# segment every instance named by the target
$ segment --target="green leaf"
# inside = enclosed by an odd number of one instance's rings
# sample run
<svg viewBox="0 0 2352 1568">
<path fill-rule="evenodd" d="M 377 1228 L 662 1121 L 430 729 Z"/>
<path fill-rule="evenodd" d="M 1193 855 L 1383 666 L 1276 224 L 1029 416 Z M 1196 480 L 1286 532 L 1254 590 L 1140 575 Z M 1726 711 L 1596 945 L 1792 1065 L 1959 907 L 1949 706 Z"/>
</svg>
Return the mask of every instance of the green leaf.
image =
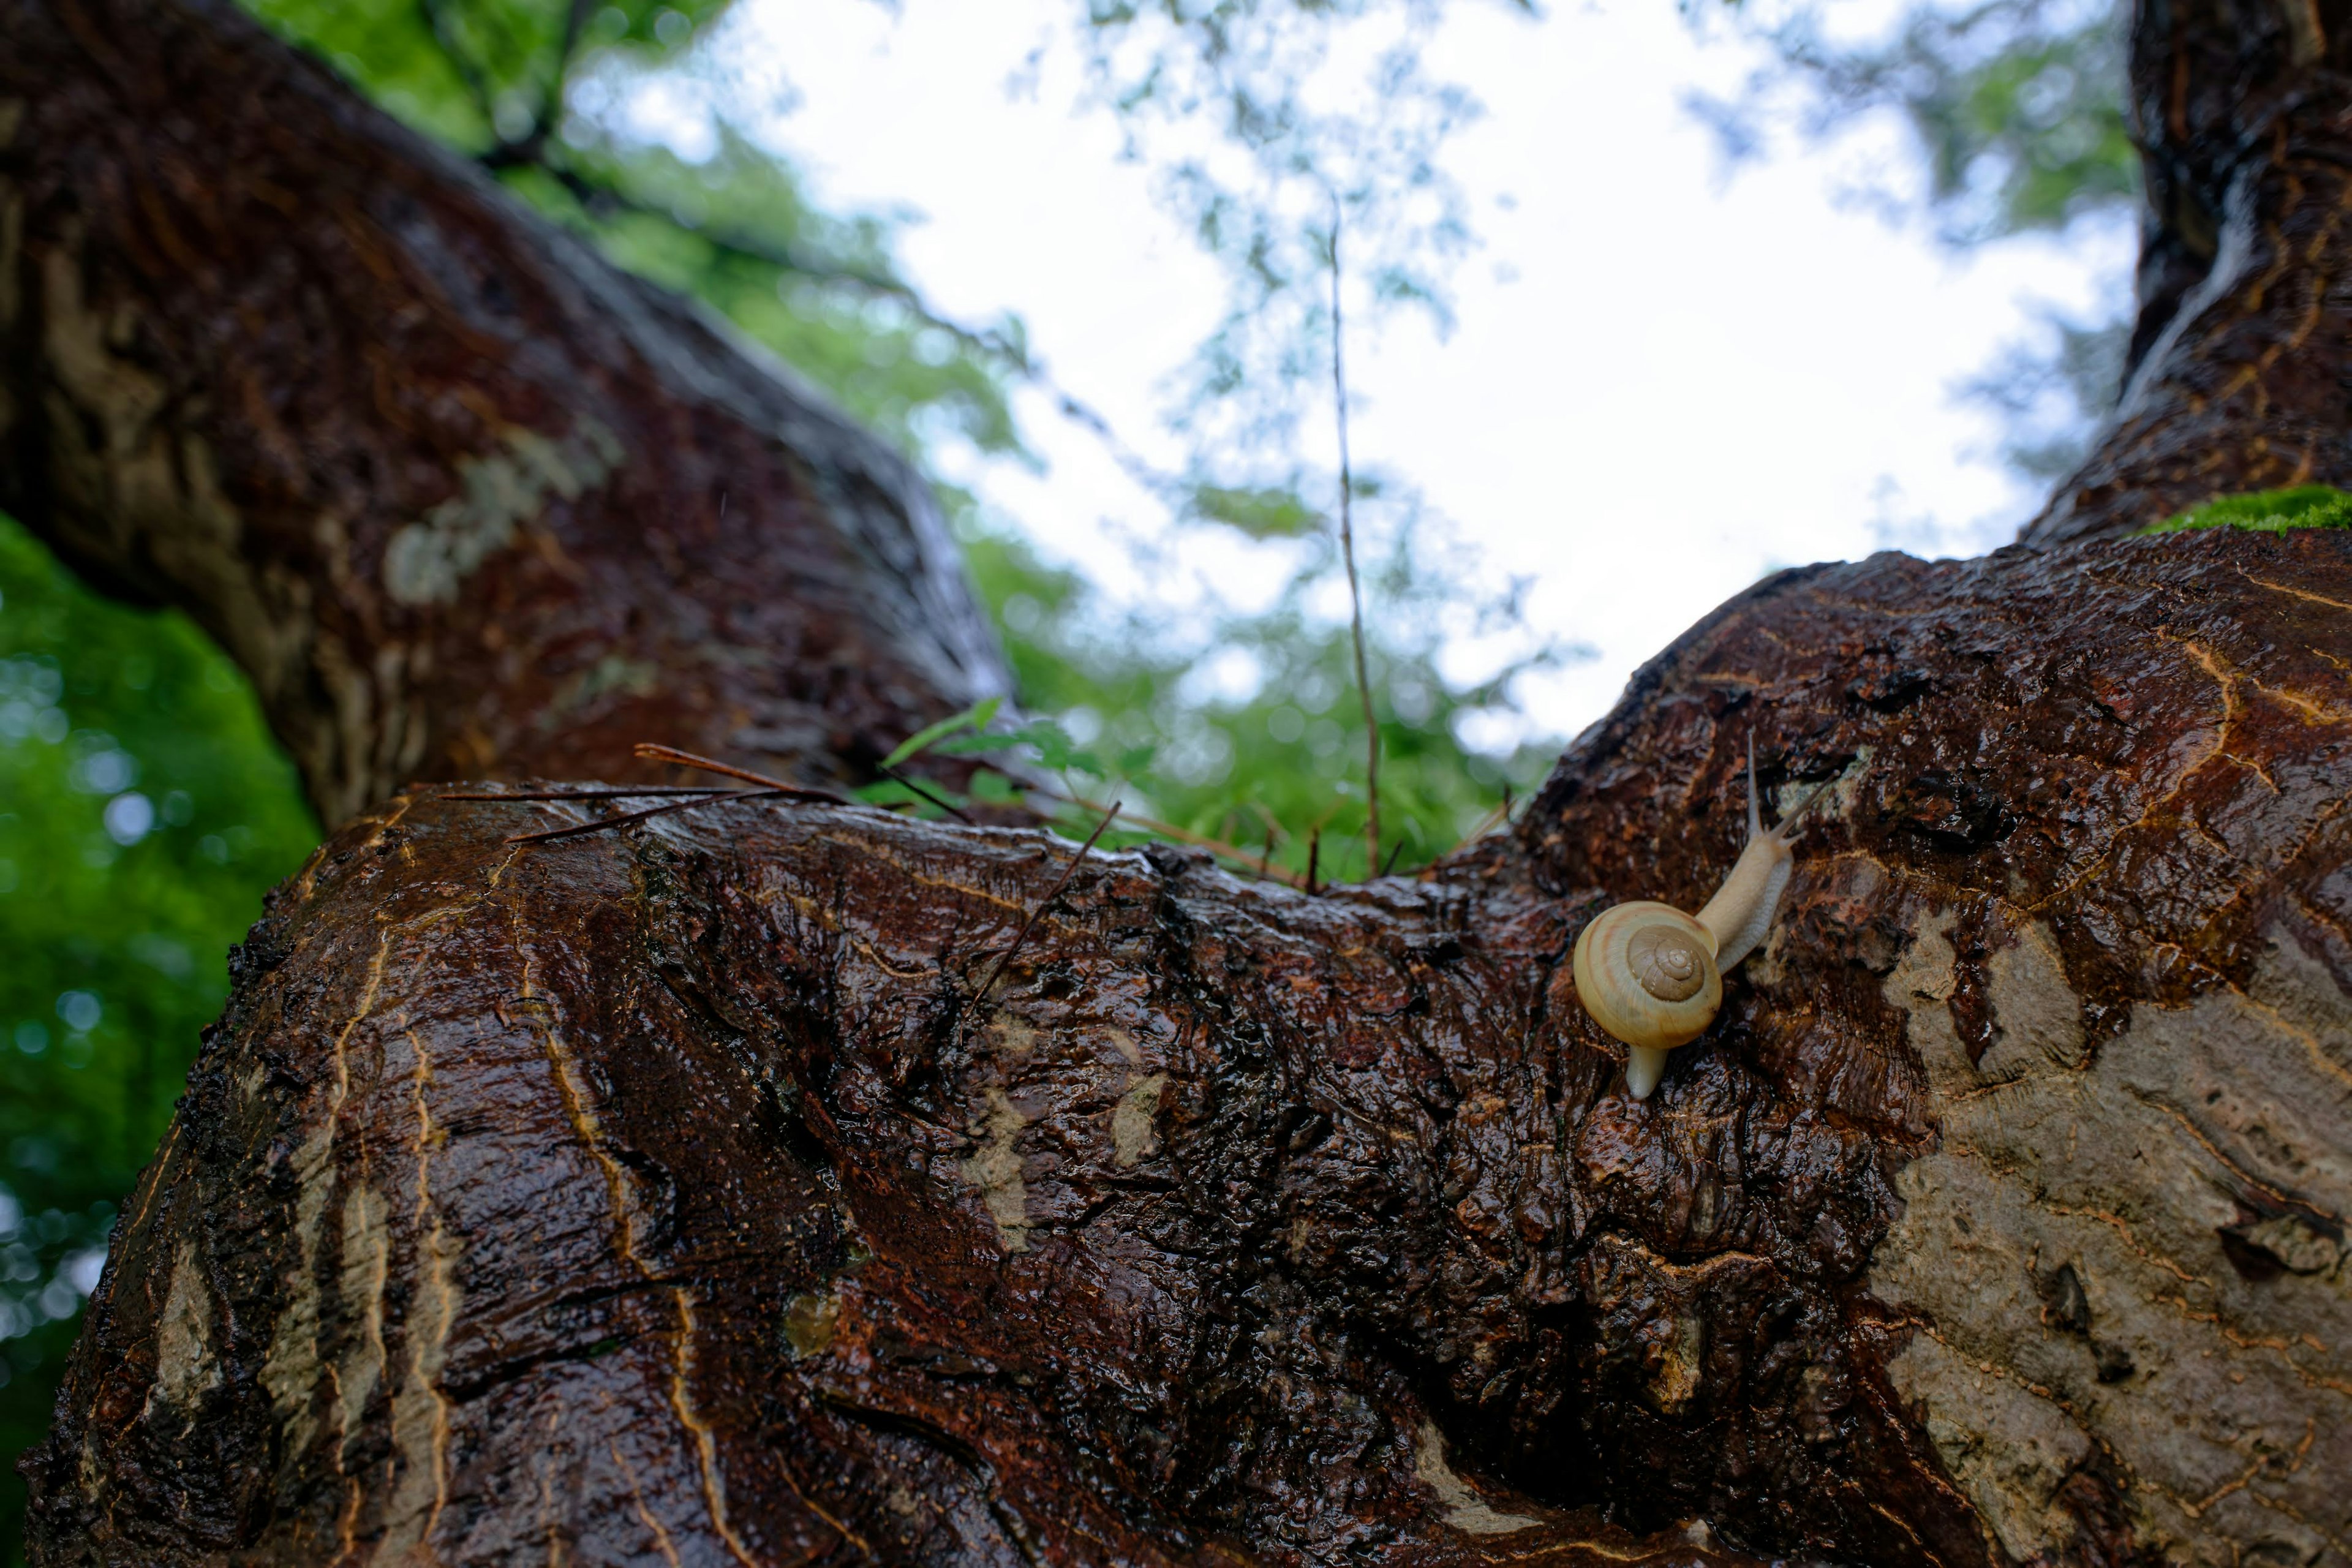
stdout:
<svg viewBox="0 0 2352 1568">
<path fill-rule="evenodd" d="M 966 797 L 935 783 L 927 783 L 924 787 L 928 794 L 919 791 L 898 780 L 885 778 L 850 791 L 851 797 L 863 804 L 888 808 L 909 806 L 914 808 L 913 815 L 935 821 L 944 816 L 938 803 L 959 806 L 966 804 Z"/>
<path fill-rule="evenodd" d="M 982 732 L 951 737 L 935 743 L 930 749 L 934 754 L 948 756 L 984 755 L 1010 750 L 1022 743 L 1016 734 L 1000 732 L 994 733 Z"/>
<path fill-rule="evenodd" d="M 1045 766 L 1058 771 L 1082 771 L 1099 776 L 1108 776 L 1108 773 L 1093 754 L 1076 747 L 1058 723 L 1052 720 L 1039 719 L 1026 724 L 1013 733 L 1021 742 L 1034 750 Z"/>
<path fill-rule="evenodd" d="M 929 725 L 907 739 L 879 764 L 885 769 L 893 768 L 926 750 L 943 738 L 965 728 L 979 729 L 990 722 L 1002 704 L 1002 697 L 991 697 L 960 712 Z"/>
<path fill-rule="evenodd" d="M 1290 487 L 1228 488 L 1204 484 L 1194 487 L 1190 499 L 1190 511 L 1198 520 L 1220 523 L 1255 540 L 1294 538 L 1319 531 L 1327 521 L 1322 512 L 1309 506 Z"/>
<path fill-rule="evenodd" d="M 972 778 L 971 795 L 973 799 L 991 804 L 1013 804 L 1022 799 L 1021 793 L 1008 778 L 999 773 L 985 770 L 976 772 Z"/>
</svg>

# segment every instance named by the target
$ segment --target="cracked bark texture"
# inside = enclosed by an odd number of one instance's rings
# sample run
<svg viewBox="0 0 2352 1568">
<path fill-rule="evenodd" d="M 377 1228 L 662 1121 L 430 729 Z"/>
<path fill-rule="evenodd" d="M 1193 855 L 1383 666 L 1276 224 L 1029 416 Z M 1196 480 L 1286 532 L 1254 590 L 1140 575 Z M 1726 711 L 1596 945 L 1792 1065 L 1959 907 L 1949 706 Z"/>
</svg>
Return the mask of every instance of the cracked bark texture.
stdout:
<svg viewBox="0 0 2352 1568">
<path fill-rule="evenodd" d="M 843 778 L 922 718 L 995 680 L 993 656 L 904 470 L 677 307 L 615 277 L 208 0 L 0 0 L 0 298 L 7 503 L 108 583 L 189 603 L 254 671 L 329 816 L 381 795 L 273 899 L 159 1155 L 126 1209 L 32 1480 L 34 1561 L 57 1564 L 1007 1563 L 2352 1563 L 2352 1294 L 2344 1229 L 2352 1174 L 2352 540 L 2341 532 L 2116 539 L 2130 506 L 2070 541 L 1959 563 L 1885 556 L 1771 578 L 1678 639 L 1570 751 L 1518 825 L 1426 873 L 1309 897 L 1168 850 L 1090 857 L 996 973 L 1076 849 L 1041 832 L 936 827 L 856 807 L 733 804 L 531 847 L 506 836 L 613 807 L 466 801 L 400 775 L 640 777 L 629 743 L 662 738 Z M 1565 954 L 1585 920 L 1627 897 L 1698 907 L 1737 855 L 1748 739 L 1780 806 L 1828 780 L 1778 928 L 1646 1103 L 1578 1005 Z M 2324 321 L 2173 436 L 2113 441 L 2111 497 L 2169 497 L 2181 442 L 2234 454 L 2325 409 L 2276 390 L 2331 372 Z M 2179 147 L 2231 168 L 2230 83 L 2281 71 L 2266 12 L 2143 13 L 2137 58 L 2185 60 Z M 2193 290 L 2193 203 L 2159 182 L 2148 296 L 2168 321 L 2221 321 Z M 2181 330 L 2145 352 L 2165 375 L 2236 377 L 2248 338 Z M 2326 304 L 2326 247 L 2304 246 L 2261 298 Z"/>
<path fill-rule="evenodd" d="M 478 173 L 359 101 L 322 67 L 276 42 L 225 0 L 0 0 L 0 502 L 102 586 L 188 609 L 248 670 L 325 823 L 336 825 L 410 779 L 654 775 L 629 750 L 646 738 L 819 780 L 858 780 L 907 732 L 1007 685 L 1001 659 L 929 494 L 906 463 L 700 310 L 618 271 L 518 205 Z"/>
</svg>

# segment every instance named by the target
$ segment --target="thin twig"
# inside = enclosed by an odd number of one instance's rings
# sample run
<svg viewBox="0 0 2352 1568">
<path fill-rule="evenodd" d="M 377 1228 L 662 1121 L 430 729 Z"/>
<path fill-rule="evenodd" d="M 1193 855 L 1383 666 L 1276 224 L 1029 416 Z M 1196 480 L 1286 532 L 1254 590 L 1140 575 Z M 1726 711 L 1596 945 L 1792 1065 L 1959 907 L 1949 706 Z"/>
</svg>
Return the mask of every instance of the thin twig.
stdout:
<svg viewBox="0 0 2352 1568">
<path fill-rule="evenodd" d="M 1017 340 L 996 329 L 973 326 L 937 312 L 915 287 L 890 276 L 824 258 L 798 254 L 780 241 L 697 221 L 656 200 L 643 198 L 584 174 L 551 156 L 555 150 L 551 139 L 528 140 L 497 145 L 479 159 L 488 169 L 533 166 L 563 186 L 594 217 L 604 219 L 615 211 L 656 218 L 700 239 L 722 255 L 827 284 L 847 287 L 871 299 L 896 304 L 924 326 L 945 333 L 963 347 L 997 363 L 1051 397 L 1060 414 L 1100 439 L 1122 470 L 1153 494 L 1174 495 L 1183 488 L 1179 478 L 1159 469 L 1119 437 L 1105 415 L 1063 386 Z"/>
<path fill-rule="evenodd" d="M 452 792 L 437 797 L 444 800 L 538 802 L 713 795 L 732 793 L 723 788 L 702 786 L 649 786 L 634 788 L 603 787 L 530 791 L 490 792 Z"/>
<path fill-rule="evenodd" d="M 672 801 L 667 804 L 590 823 L 529 834 L 509 836 L 503 842 L 517 844 L 551 841 L 614 829 L 656 816 L 699 805 L 779 796 L 781 792 L 772 790 L 751 790 Z"/>
<path fill-rule="evenodd" d="M 1305 890 L 1311 896 L 1318 891 L 1317 881 L 1320 830 L 1318 826 L 1311 831 L 1309 850 L 1305 882 Z"/>
<path fill-rule="evenodd" d="M 436 44 L 451 66 L 491 134 L 496 137 L 496 119 L 490 89 L 479 64 L 459 47 L 453 25 L 439 0 L 416 0 L 417 9 Z"/>
<path fill-rule="evenodd" d="M 1503 787 L 1503 796 L 1500 802 L 1488 809 L 1466 834 L 1463 836 L 1461 842 L 1465 845 L 1475 842 L 1497 828 L 1509 825 L 1513 802 L 1510 787 L 1507 782 Z"/>
<path fill-rule="evenodd" d="M 786 797 L 814 800 L 843 805 L 853 804 L 841 795 L 828 791 L 800 786 L 713 759 L 657 743 L 641 742 L 635 747 L 635 755 L 641 759 L 664 762 L 745 780 Z"/>
<path fill-rule="evenodd" d="M 1386 863 L 1380 873 L 1383 878 L 1393 873 L 1395 865 L 1404 847 L 1403 840 L 1401 837 L 1391 848 Z"/>
<path fill-rule="evenodd" d="M 964 812 L 908 777 L 887 766 L 881 766 L 877 769 L 885 777 L 902 785 L 923 799 L 947 812 L 969 826 L 973 820 Z"/>
<path fill-rule="evenodd" d="M 541 146 L 558 127 L 563 112 L 568 79 L 590 13 L 595 8 L 595 0 L 571 0 L 548 90 L 543 100 L 530 138 Z"/>
<path fill-rule="evenodd" d="M 1378 792 L 1378 773 L 1381 752 L 1380 736 L 1368 678 L 1361 598 L 1352 536 L 1352 479 L 1349 433 L 1349 405 L 1343 358 L 1344 320 L 1342 310 L 1342 207 L 1337 193 L 1333 191 L 1330 243 L 1331 363 L 1339 467 L 1340 531 L 1350 600 L 1354 665 L 1367 731 L 1367 871 L 1379 864 L 1381 834 Z"/>
<path fill-rule="evenodd" d="M 829 284 L 850 287 L 869 298 L 892 301 L 925 327 L 945 333 L 964 348 L 1003 365 L 1051 397 L 1061 415 L 1097 437 L 1119 468 L 1144 489 L 1167 498 L 1183 489 L 1181 479 L 1160 469 L 1118 436 L 1105 415 L 1059 384 L 1017 337 L 999 329 L 974 327 L 939 313 L 915 286 L 888 274 L 826 258 L 813 260 L 781 243 L 697 221 L 667 204 L 636 196 L 610 183 L 590 177 L 555 155 L 568 83 L 595 0 L 570 0 L 548 86 L 529 129 L 520 138 L 508 139 L 498 133 L 491 88 L 482 65 L 462 50 L 443 0 L 415 0 L 421 17 L 494 138 L 477 161 L 488 171 L 535 168 L 566 189 L 592 216 L 601 219 L 618 210 L 658 219 L 701 238 L 719 253 Z"/>
<path fill-rule="evenodd" d="M 828 258 L 800 255 L 780 241 L 698 221 L 659 201 L 636 196 L 611 183 L 585 174 L 556 155 L 561 151 L 550 122 L 517 141 L 499 141 L 477 160 L 492 173 L 522 167 L 535 168 L 564 188 L 594 221 L 606 221 L 615 211 L 655 218 L 702 240 L 723 257 L 765 266 L 824 284 L 852 289 L 870 299 L 893 303 L 923 326 L 943 332 L 965 349 L 997 363 L 1047 395 L 1063 416 L 1095 436 L 1122 471 L 1141 488 L 1174 504 L 1188 488 L 1181 477 L 1160 468 L 1120 437 L 1105 415 L 1068 389 L 1015 337 L 999 329 L 976 327 L 939 313 L 914 286 L 894 277 Z M 471 78 L 485 119 L 490 118 L 485 89 Z M 462 76 L 466 67 L 445 44 Z M 418 0 L 431 16 L 436 0 Z"/>
<path fill-rule="evenodd" d="M 1117 814 L 1128 823 L 1161 837 L 1209 850 L 1213 854 L 1246 869 L 1257 858 L 1253 852 L 1231 844 L 1160 820 L 1119 809 Z M 1028 793 L 1097 813 L 1107 809 L 1100 803 L 1077 795 L 1058 793 L 1041 786 L 1030 786 Z M 1275 868 L 1263 873 L 1269 878 L 1295 887 L 1301 885 L 1297 876 Z"/>
<path fill-rule="evenodd" d="M 1044 912 L 1064 890 L 1077 868 L 1118 814 L 1119 805 L 1116 803 L 1106 812 L 1047 895 L 1030 912 L 1010 945 L 992 965 L 985 981 L 979 986 L 975 994 L 977 1005 L 985 1009 L 989 993 L 1012 958 L 1019 950 Z"/>
<path fill-rule="evenodd" d="M 562 121 L 570 76 L 590 14 L 595 7 L 596 0 L 569 0 L 563 26 L 547 83 L 526 132 L 520 137 L 508 138 L 498 132 L 493 123 L 494 144 L 478 157 L 481 166 L 494 172 L 522 167 L 536 167 L 551 174 L 548 162 L 548 144 Z M 451 51 L 448 40 L 441 38 L 445 53 Z"/>
</svg>

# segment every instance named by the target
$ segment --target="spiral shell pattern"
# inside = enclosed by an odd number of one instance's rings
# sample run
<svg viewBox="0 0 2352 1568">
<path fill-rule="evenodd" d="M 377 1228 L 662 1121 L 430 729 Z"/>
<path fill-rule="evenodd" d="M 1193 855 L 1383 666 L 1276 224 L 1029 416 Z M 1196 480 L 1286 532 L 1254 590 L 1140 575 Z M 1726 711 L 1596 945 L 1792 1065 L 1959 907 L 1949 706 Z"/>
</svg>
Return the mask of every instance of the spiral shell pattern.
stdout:
<svg viewBox="0 0 2352 1568">
<path fill-rule="evenodd" d="M 1578 995 L 1594 1020 L 1613 1037 L 1630 1046 L 1665 1050 L 1687 1043 L 1705 1031 L 1721 1005 L 1722 989 L 1712 935 L 1693 918 L 1663 903 L 1635 901 L 1612 907 L 1595 919 L 1578 938 L 1571 962 Z"/>
<path fill-rule="evenodd" d="M 1677 926 L 1663 922 L 1637 925 L 1627 942 L 1628 967 L 1646 993 L 1663 1002 L 1681 1002 L 1696 994 L 1706 984 L 1706 952 L 1703 942 Z"/>
</svg>

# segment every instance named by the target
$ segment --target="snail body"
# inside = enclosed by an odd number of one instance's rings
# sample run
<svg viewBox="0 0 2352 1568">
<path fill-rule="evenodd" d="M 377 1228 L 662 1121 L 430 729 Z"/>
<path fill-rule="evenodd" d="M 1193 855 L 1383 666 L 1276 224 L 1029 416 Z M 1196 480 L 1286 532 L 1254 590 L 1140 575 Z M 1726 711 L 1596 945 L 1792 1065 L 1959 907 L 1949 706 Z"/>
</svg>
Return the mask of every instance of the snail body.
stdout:
<svg viewBox="0 0 2352 1568">
<path fill-rule="evenodd" d="M 1646 1100 L 1664 1069 L 1667 1052 L 1697 1037 L 1710 1025 L 1722 1001 L 1722 973 L 1749 955 L 1764 941 L 1793 870 L 1794 826 L 1820 790 L 1769 831 L 1761 826 L 1751 741 L 1749 744 L 1747 844 L 1724 884 L 1694 918 L 1658 901 L 1636 900 L 1611 907 L 1588 924 L 1574 946 L 1572 968 L 1578 996 L 1602 1029 L 1630 1047 L 1625 1080 L 1633 1099 Z"/>
</svg>

